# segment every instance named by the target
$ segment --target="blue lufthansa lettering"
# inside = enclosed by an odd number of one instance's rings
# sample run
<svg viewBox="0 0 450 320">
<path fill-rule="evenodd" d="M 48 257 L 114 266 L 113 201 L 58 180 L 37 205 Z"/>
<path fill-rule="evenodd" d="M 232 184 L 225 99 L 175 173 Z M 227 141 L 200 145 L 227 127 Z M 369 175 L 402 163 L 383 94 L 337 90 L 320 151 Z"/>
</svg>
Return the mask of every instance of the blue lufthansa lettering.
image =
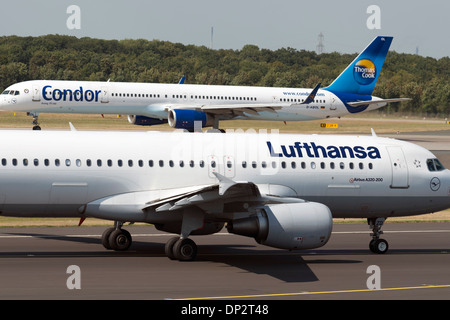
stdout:
<svg viewBox="0 0 450 320">
<path fill-rule="evenodd" d="M 296 142 L 292 145 L 280 145 L 281 152 L 276 152 L 273 147 L 271 141 L 266 142 L 271 157 L 285 157 L 289 158 L 293 157 L 297 157 L 301 158 L 305 156 L 311 158 L 330 158 L 334 159 L 339 158 L 356 158 L 363 159 L 367 158 L 374 159 L 381 159 L 381 155 L 379 149 L 373 146 L 369 146 L 366 148 L 362 146 L 326 146 L 317 145 L 313 142 L 305 143 Z"/>
<path fill-rule="evenodd" d="M 73 91 L 70 89 L 52 89 L 52 85 L 47 85 L 42 87 L 42 96 L 44 100 L 49 101 L 77 101 L 98 102 L 101 90 L 86 90 L 81 86 L 77 89 Z M 49 89 L 52 91 L 47 91 Z"/>
</svg>

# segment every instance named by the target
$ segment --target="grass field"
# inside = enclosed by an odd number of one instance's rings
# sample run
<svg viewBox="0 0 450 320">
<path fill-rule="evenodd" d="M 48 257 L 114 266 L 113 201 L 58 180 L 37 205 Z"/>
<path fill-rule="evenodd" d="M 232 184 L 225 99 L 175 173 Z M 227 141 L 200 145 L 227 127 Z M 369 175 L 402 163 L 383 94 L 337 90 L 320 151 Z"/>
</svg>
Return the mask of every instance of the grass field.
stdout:
<svg viewBox="0 0 450 320">
<path fill-rule="evenodd" d="M 278 130 L 282 133 L 307 133 L 340 134 L 352 133 L 365 134 L 369 135 L 371 127 L 378 133 L 392 134 L 410 132 L 448 130 L 450 136 L 450 126 L 446 119 L 429 119 L 409 117 L 382 116 L 378 113 L 367 113 L 363 115 L 349 116 L 344 118 L 299 122 L 290 122 L 286 123 L 275 121 L 247 121 L 241 120 L 221 122 L 221 128 L 231 130 L 241 129 L 245 131 L 249 128 L 256 131 L 263 130 Z M 135 126 L 128 123 L 127 116 L 109 115 L 91 115 L 69 114 L 41 114 L 39 119 L 42 129 L 60 129 L 69 130 L 69 121 L 79 130 L 138 130 L 142 131 L 153 130 L 172 130 L 167 124 L 149 127 Z M 0 227 L 50 226 L 77 226 L 80 219 L 54 218 L 22 218 L 0 217 Z M 0 128 L 27 128 L 31 129 L 32 118 L 23 113 L 5 113 L 0 113 Z M 389 222 L 434 221 L 450 221 L 450 209 L 440 212 L 426 215 L 388 219 Z M 112 226 L 113 222 L 94 219 L 86 219 L 82 226 L 96 226 L 101 225 Z M 336 219 L 334 223 L 365 222 L 365 220 Z M 320 123 L 331 123 L 338 124 L 338 128 L 333 129 L 321 127 Z"/>
<path fill-rule="evenodd" d="M 449 130 L 450 135 L 450 125 L 445 119 L 408 117 L 384 116 L 377 113 L 367 113 L 367 114 L 355 116 L 349 116 L 339 119 L 333 118 L 333 119 L 297 122 L 288 122 L 285 124 L 281 121 L 256 121 L 244 120 L 222 121 L 220 124 L 221 128 L 234 130 L 241 129 L 245 131 L 250 129 L 257 130 L 278 130 L 282 133 L 321 133 L 328 134 L 353 133 L 370 134 L 370 128 L 372 128 L 378 133 L 395 133 L 425 131 L 434 131 Z M 137 130 L 141 131 L 156 130 L 174 130 L 166 124 L 147 127 L 145 126 L 135 126 L 128 123 L 127 116 L 109 115 L 96 115 L 74 114 L 41 114 L 39 119 L 42 129 L 65 129 L 69 130 L 69 121 L 78 129 L 93 130 Z M 32 118 L 23 113 L 15 113 L 4 112 L 0 114 L 0 128 L 32 128 L 31 124 Z M 334 129 L 321 127 L 320 123 L 331 123 L 338 124 L 338 128 Z"/>
</svg>

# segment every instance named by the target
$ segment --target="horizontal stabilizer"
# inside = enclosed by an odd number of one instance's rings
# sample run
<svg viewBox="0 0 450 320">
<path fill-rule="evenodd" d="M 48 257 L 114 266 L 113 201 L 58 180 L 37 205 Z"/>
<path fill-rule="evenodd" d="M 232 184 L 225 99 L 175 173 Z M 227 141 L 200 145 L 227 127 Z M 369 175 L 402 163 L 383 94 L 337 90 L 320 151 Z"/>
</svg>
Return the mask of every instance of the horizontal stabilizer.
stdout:
<svg viewBox="0 0 450 320">
<path fill-rule="evenodd" d="M 355 107 L 365 105 L 375 104 L 382 103 L 386 103 L 399 102 L 411 100 L 411 98 L 393 98 L 391 99 L 382 99 L 366 101 L 351 102 L 347 102 L 347 104 L 353 107 Z"/>
</svg>

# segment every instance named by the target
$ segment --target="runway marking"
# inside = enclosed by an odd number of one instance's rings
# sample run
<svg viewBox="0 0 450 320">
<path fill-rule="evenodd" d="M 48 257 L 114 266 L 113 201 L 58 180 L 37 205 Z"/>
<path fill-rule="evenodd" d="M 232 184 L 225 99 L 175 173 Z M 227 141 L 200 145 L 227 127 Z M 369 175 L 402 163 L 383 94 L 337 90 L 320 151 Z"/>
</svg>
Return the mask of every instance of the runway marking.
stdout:
<svg viewBox="0 0 450 320">
<path fill-rule="evenodd" d="M 423 289 L 446 288 L 450 288 L 450 285 L 424 285 L 426 286 L 404 287 L 373 289 L 365 289 L 347 290 L 325 291 L 309 292 L 287 293 L 271 294 L 249 295 L 222 296 L 212 297 L 198 297 L 190 298 L 172 299 L 168 298 L 167 300 L 203 300 L 226 299 L 241 299 L 245 298 L 282 297 L 290 296 L 309 295 L 331 294 L 346 293 L 377 292 L 387 291 L 410 290 Z"/>
</svg>

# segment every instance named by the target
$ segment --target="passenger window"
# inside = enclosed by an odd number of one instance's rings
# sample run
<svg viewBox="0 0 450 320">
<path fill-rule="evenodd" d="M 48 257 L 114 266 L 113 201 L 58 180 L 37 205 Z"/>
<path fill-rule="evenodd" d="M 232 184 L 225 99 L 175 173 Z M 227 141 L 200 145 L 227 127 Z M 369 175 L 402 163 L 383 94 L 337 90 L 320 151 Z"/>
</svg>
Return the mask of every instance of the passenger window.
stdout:
<svg viewBox="0 0 450 320">
<path fill-rule="evenodd" d="M 246 168 L 247 166 L 247 162 L 246 161 L 242 161 L 242 168 Z"/>
<path fill-rule="evenodd" d="M 252 168 L 257 168 L 257 164 L 254 160 L 252 163 Z"/>
<path fill-rule="evenodd" d="M 71 163 L 70 159 L 66 159 L 65 162 L 66 166 L 70 166 L 71 164 Z"/>
<path fill-rule="evenodd" d="M 2 160 L 2 165 L 5 166 L 7 165 L 7 161 L 4 157 Z"/>
<path fill-rule="evenodd" d="M 227 168 L 232 168 L 232 162 L 231 161 L 227 161 Z"/>
<path fill-rule="evenodd" d="M 153 167 L 154 163 L 153 160 L 149 160 L 149 167 Z"/>
<path fill-rule="evenodd" d="M 102 166 L 102 161 L 103 160 L 99 159 L 97 161 L 97 166 L 100 167 Z"/>
<path fill-rule="evenodd" d="M 138 163 L 139 167 L 143 167 L 144 164 L 143 160 L 138 160 Z"/>
<path fill-rule="evenodd" d="M 37 166 L 39 165 L 39 160 L 35 158 L 33 161 L 34 165 Z"/>
<path fill-rule="evenodd" d="M 133 160 L 129 159 L 131 160 L 128 160 L 128 165 L 129 167 L 133 167 Z"/>
<path fill-rule="evenodd" d="M 118 162 L 118 166 L 121 167 L 123 166 L 123 160 L 119 159 Z"/>
<path fill-rule="evenodd" d="M 89 159 L 86 160 L 86 164 L 89 168 L 92 164 L 92 161 Z"/>
<path fill-rule="evenodd" d="M 164 161 L 163 160 L 159 160 L 159 165 L 160 167 L 164 167 Z"/>
<path fill-rule="evenodd" d="M 202 160 L 200 160 L 199 164 L 202 169 L 204 166 L 204 161 Z"/>
<path fill-rule="evenodd" d="M 294 169 L 296 168 L 296 162 L 292 161 L 291 164 L 291 168 Z"/>
<path fill-rule="evenodd" d="M 180 159 L 179 164 L 180 167 L 184 167 L 184 162 L 185 161 L 181 160 Z"/>
<path fill-rule="evenodd" d="M 169 166 L 172 167 L 174 167 L 174 163 L 171 159 L 169 162 Z"/>
<path fill-rule="evenodd" d="M 108 159 L 107 162 L 108 167 L 111 167 L 113 164 L 112 160 L 110 159 Z"/>
<path fill-rule="evenodd" d="M 13 166 L 17 166 L 18 162 L 17 163 L 17 159 L 13 158 L 15 159 L 12 159 L 12 162 Z"/>
<path fill-rule="evenodd" d="M 193 160 L 190 160 L 189 164 L 192 169 L 194 166 L 195 165 Z"/>
<path fill-rule="evenodd" d="M 80 159 L 76 159 L 76 165 L 77 167 L 81 167 L 81 160 Z"/>
</svg>

